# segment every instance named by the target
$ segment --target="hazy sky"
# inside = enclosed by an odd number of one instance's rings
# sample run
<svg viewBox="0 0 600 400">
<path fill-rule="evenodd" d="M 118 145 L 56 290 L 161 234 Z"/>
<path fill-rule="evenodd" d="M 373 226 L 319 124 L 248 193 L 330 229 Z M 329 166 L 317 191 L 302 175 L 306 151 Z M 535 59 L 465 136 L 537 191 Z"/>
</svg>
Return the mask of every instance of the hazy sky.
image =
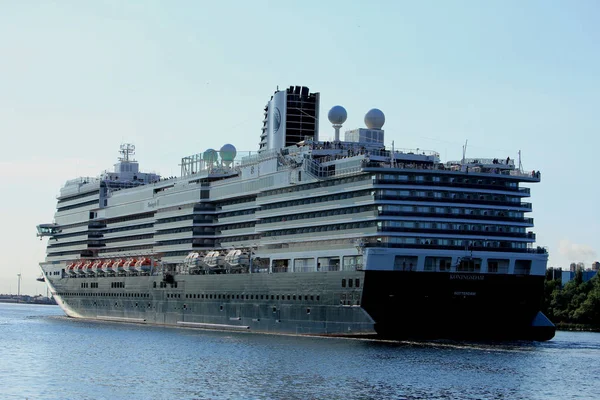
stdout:
<svg viewBox="0 0 600 400">
<path fill-rule="evenodd" d="M 325 116 L 331 105 L 342 104 L 350 114 L 344 129 L 362 127 L 365 112 L 376 106 L 386 113 L 386 142 L 397 147 L 438 150 L 444 161 L 460 159 L 463 143 L 468 140 L 467 157 L 515 158 L 521 149 L 524 169 L 542 171 L 542 182 L 531 186 L 538 245 L 549 247 L 551 266 L 567 266 L 572 261 L 592 262 L 600 258 L 600 221 L 598 165 L 600 114 L 600 3 L 596 1 L 293 1 L 22 1 L 0 0 L 0 100 L 1 170 L 0 293 L 17 292 L 17 273 L 23 272 L 22 293 L 45 293 L 44 285 L 36 282 L 38 263 L 44 259 L 46 242 L 35 238 L 35 225 L 52 221 L 60 186 L 67 180 L 79 176 L 94 176 L 113 165 L 121 142 L 135 143 L 141 168 L 178 176 L 180 158 L 231 142 L 240 150 L 257 150 L 264 107 L 277 86 L 304 85 L 321 93 L 321 115 Z M 321 136 L 334 135 L 326 119 L 320 121 Z"/>
</svg>

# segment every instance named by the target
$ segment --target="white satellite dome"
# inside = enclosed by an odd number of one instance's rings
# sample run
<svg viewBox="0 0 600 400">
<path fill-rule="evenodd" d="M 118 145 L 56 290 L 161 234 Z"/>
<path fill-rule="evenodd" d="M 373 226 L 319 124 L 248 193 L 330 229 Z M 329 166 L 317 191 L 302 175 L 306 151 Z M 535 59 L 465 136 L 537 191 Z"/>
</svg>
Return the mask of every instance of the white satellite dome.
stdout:
<svg viewBox="0 0 600 400">
<path fill-rule="evenodd" d="M 207 149 L 203 154 L 203 160 L 208 163 L 215 163 L 218 159 L 218 154 L 216 150 L 212 149 Z"/>
<path fill-rule="evenodd" d="M 369 110 L 365 116 L 364 121 L 367 128 L 380 130 L 385 122 L 385 114 L 380 110 L 375 108 L 370 110 Z"/>
<path fill-rule="evenodd" d="M 232 162 L 235 158 L 237 151 L 235 147 L 231 144 L 226 144 L 221 147 L 220 151 L 221 159 L 225 162 Z"/>
<path fill-rule="evenodd" d="M 344 123 L 346 121 L 347 117 L 347 112 L 345 108 L 339 105 L 335 105 L 337 106 L 332 107 L 329 112 L 328 114 L 328 118 L 331 123 L 335 125 L 340 125 Z"/>
</svg>

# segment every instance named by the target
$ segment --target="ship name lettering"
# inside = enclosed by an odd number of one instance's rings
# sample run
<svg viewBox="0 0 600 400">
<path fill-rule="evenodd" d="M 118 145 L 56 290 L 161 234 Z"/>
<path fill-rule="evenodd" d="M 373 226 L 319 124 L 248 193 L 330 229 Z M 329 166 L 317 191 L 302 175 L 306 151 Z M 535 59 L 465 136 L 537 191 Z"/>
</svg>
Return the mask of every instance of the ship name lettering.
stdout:
<svg viewBox="0 0 600 400">
<path fill-rule="evenodd" d="M 156 200 L 152 201 L 148 201 L 147 206 L 149 208 L 153 208 L 158 206 L 159 204 L 159 200 Z"/>
<path fill-rule="evenodd" d="M 455 274 L 451 274 L 450 277 L 451 280 L 484 280 L 484 276 L 482 275 L 471 275 Z"/>
</svg>

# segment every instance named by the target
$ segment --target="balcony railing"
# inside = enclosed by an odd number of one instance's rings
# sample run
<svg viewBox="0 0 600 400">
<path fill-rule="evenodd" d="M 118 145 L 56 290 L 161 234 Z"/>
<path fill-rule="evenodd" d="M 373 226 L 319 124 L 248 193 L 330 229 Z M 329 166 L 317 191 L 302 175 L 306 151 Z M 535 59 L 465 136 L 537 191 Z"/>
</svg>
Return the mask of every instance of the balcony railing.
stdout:
<svg viewBox="0 0 600 400">
<path fill-rule="evenodd" d="M 441 164 L 431 164 L 397 162 L 392 166 L 396 169 L 419 170 L 433 170 L 457 172 L 464 174 L 474 175 L 481 174 L 493 174 L 529 178 L 528 181 L 540 181 L 541 177 L 541 173 L 538 171 L 529 171 L 509 170 L 504 167 L 504 169 L 497 167 L 496 168 L 485 166 L 482 167 L 470 165 L 467 172 L 466 165 L 447 163 L 447 165 Z M 377 168 L 388 169 L 392 167 L 391 162 L 383 161 L 369 161 L 364 164 L 364 168 Z"/>
<path fill-rule="evenodd" d="M 421 217 L 447 219 L 464 219 L 481 220 L 504 221 L 517 222 L 521 223 L 534 224 L 534 218 L 525 217 L 521 218 L 521 217 L 496 216 L 476 214 L 462 214 L 440 213 L 424 213 L 410 212 L 396 211 L 398 212 L 390 211 L 382 211 L 377 215 L 382 216 L 416 217 L 421 218 Z"/>
<path fill-rule="evenodd" d="M 369 248 L 400 248 L 423 249 L 461 250 L 465 250 L 464 246 L 439 245 L 435 244 L 409 244 L 389 243 L 372 242 L 364 244 L 364 247 Z M 496 247 L 474 246 L 470 246 L 467 251 L 505 252 L 525 253 L 536 254 L 547 254 L 547 249 L 543 247 L 513 248 L 507 247 Z"/>
<path fill-rule="evenodd" d="M 378 232 L 400 232 L 424 234 L 437 234 L 460 235 L 465 235 L 486 237 L 503 237 L 526 238 L 535 240 L 536 236 L 535 233 L 531 232 L 520 233 L 516 232 L 488 231 L 478 230 L 454 229 L 450 230 L 442 229 L 427 229 L 413 228 L 391 227 L 384 226 L 377 229 Z"/>
<path fill-rule="evenodd" d="M 383 178 L 373 180 L 373 184 L 399 185 L 398 186 L 406 185 L 425 186 L 453 188 L 469 188 L 481 190 L 494 190 L 527 194 L 530 194 L 530 188 L 512 188 L 502 184 L 465 183 L 461 182 L 448 182 L 428 180 L 426 179 L 419 181 L 410 177 L 406 180 L 387 179 Z"/>
<path fill-rule="evenodd" d="M 395 196 L 378 194 L 374 196 L 374 200 L 405 201 L 411 201 L 418 205 L 419 202 L 428 202 L 451 203 L 485 204 L 497 206 L 506 206 L 521 209 L 532 210 L 532 204 L 528 202 L 514 202 L 495 200 L 485 200 L 466 198 L 454 198 L 427 196 Z"/>
</svg>

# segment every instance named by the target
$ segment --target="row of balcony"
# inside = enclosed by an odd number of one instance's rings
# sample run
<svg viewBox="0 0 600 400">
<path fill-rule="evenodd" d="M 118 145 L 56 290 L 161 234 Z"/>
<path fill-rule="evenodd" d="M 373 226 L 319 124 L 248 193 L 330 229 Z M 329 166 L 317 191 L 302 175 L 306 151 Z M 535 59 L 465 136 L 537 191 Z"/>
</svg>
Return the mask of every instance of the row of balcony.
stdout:
<svg viewBox="0 0 600 400">
<path fill-rule="evenodd" d="M 442 182 L 444 181 L 438 182 L 427 180 L 420 181 L 413 179 L 409 179 L 405 181 L 390 179 L 382 179 L 384 178 L 372 180 L 374 184 L 384 184 L 396 186 L 400 188 L 404 185 L 409 185 L 430 186 L 438 188 L 440 187 L 453 188 L 470 188 L 484 191 L 491 190 L 515 192 L 526 195 L 530 195 L 530 188 L 524 187 L 513 188 L 501 183 L 494 184 L 472 183 Z"/>
<path fill-rule="evenodd" d="M 434 248 L 437 250 L 465 250 L 465 246 L 461 245 L 442 245 L 436 244 L 432 241 L 430 242 L 424 242 L 416 244 L 385 243 L 381 242 L 374 242 L 366 243 L 364 247 L 371 248 L 400 248 L 423 249 L 430 249 Z M 540 247 L 514 248 L 500 242 L 500 246 L 486 246 L 482 244 L 473 244 L 467 247 L 467 251 L 482 251 L 507 252 L 541 254 L 547 254 L 547 249 Z"/>
<path fill-rule="evenodd" d="M 471 213 L 471 214 L 437 213 L 429 213 L 407 212 L 400 211 L 396 212 L 390 211 L 382 211 L 378 213 L 381 216 L 413 217 L 418 218 L 454 219 L 484 220 L 514 222 L 526 224 L 528 226 L 533 226 L 534 220 L 535 219 L 528 217 L 493 216 L 484 214 L 477 214 Z"/>
<path fill-rule="evenodd" d="M 534 241 L 536 237 L 535 233 L 531 232 L 526 232 L 522 233 L 518 232 L 493 231 L 460 229 L 456 230 L 432 229 L 411 228 L 391 227 L 384 227 L 378 227 L 378 232 L 400 232 L 424 234 L 447 234 L 472 235 L 490 237 L 496 237 L 494 236 L 504 237 L 525 238 Z"/>
<path fill-rule="evenodd" d="M 504 206 L 531 211 L 532 209 L 532 204 L 528 202 L 515 202 L 496 200 L 484 200 L 466 197 L 468 198 L 439 198 L 431 196 L 424 197 L 410 196 L 395 196 L 389 195 L 377 194 L 374 196 L 375 200 L 392 201 L 410 201 L 418 205 L 418 202 L 429 201 L 443 203 L 462 203 L 476 204 L 500 206 Z"/>
</svg>

